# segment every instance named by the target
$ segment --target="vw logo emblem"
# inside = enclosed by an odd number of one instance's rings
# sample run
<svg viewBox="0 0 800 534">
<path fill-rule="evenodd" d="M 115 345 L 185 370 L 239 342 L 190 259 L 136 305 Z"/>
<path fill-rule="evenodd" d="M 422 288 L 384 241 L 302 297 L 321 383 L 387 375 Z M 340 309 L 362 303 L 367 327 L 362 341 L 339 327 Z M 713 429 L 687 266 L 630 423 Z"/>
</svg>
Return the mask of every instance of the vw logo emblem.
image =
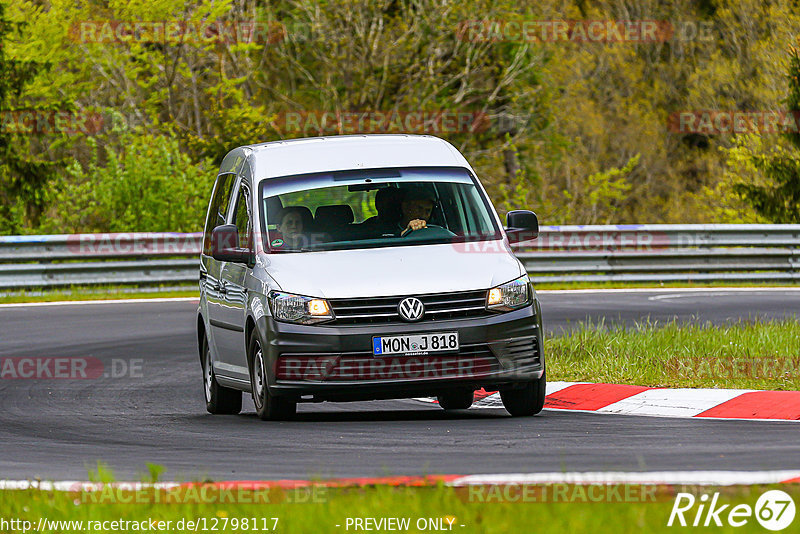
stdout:
<svg viewBox="0 0 800 534">
<path fill-rule="evenodd" d="M 424 305 L 419 299 L 412 297 L 401 300 L 398 306 L 398 311 L 402 319 L 412 322 L 420 320 L 424 314 Z"/>
</svg>

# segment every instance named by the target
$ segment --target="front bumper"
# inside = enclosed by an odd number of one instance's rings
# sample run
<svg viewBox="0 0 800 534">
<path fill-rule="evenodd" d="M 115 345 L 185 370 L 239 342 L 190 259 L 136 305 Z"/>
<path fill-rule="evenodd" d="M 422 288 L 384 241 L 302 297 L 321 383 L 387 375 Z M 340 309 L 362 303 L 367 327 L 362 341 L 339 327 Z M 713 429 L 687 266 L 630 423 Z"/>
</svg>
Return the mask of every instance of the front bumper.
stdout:
<svg viewBox="0 0 800 534">
<path fill-rule="evenodd" d="M 437 395 L 454 389 L 473 388 L 495 389 L 514 387 L 542 376 L 545 367 L 542 346 L 541 310 L 537 299 L 532 305 L 515 311 L 484 317 L 415 323 L 357 326 L 298 325 L 275 321 L 270 317 L 263 317 L 264 346 L 266 350 L 269 390 L 272 395 L 287 395 L 312 401 L 333 400 L 339 401 L 398 398 Z M 460 350 L 458 354 L 390 357 L 378 358 L 372 356 L 372 336 L 454 331 L 459 333 Z"/>
</svg>

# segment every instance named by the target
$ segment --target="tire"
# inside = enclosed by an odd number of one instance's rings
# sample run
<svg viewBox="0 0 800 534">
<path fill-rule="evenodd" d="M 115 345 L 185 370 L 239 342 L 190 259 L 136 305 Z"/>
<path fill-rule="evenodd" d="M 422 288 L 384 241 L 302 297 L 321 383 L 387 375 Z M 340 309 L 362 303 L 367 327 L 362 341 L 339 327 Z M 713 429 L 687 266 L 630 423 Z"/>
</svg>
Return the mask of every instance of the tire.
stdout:
<svg viewBox="0 0 800 534">
<path fill-rule="evenodd" d="M 506 410 L 513 416 L 531 416 L 539 413 L 543 409 L 546 393 L 546 377 L 543 372 L 542 378 L 528 382 L 523 388 L 501 390 L 500 393 L 503 404 Z"/>
<path fill-rule="evenodd" d="M 453 391 L 442 394 L 437 397 L 440 406 L 445 410 L 454 410 L 467 409 L 472 405 L 474 397 L 474 391 L 470 389 L 464 390 Z"/>
<path fill-rule="evenodd" d="M 285 420 L 293 418 L 296 412 L 297 402 L 287 397 L 278 397 L 270 394 L 267 385 L 267 379 L 266 364 L 258 335 L 254 330 L 251 336 L 248 349 L 250 363 L 250 375 L 253 400 L 258 417 L 263 420 Z"/>
<path fill-rule="evenodd" d="M 207 338 L 203 338 L 203 357 L 202 364 L 204 379 L 204 386 L 207 411 L 212 414 L 226 414 L 230 415 L 240 413 L 242 406 L 242 392 L 237 390 L 225 387 L 218 384 L 213 368 L 210 348 L 208 342 Z"/>
</svg>

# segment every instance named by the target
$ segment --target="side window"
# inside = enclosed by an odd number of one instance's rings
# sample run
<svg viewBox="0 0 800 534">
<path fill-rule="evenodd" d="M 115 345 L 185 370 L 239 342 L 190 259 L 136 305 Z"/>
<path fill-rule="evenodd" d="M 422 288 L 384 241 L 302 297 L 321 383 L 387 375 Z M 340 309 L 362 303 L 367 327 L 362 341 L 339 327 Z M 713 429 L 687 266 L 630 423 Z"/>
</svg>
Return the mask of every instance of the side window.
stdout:
<svg viewBox="0 0 800 534">
<path fill-rule="evenodd" d="M 225 219 L 230 199 L 234 178 L 234 174 L 223 174 L 218 176 L 212 195 L 204 228 L 203 254 L 207 255 L 211 255 L 211 233 L 213 229 L 220 225 L 225 224 Z"/>
<path fill-rule="evenodd" d="M 249 197 L 247 188 L 241 187 L 238 193 L 233 223 L 237 226 L 239 237 L 239 248 L 251 248 L 250 232 L 251 228 L 248 206 Z"/>
</svg>

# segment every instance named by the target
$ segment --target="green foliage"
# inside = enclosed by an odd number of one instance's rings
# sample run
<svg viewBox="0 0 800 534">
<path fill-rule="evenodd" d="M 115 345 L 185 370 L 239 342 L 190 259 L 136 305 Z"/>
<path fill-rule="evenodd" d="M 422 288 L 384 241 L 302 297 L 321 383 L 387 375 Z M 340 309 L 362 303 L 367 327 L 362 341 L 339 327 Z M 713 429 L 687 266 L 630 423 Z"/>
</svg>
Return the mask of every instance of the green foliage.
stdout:
<svg viewBox="0 0 800 534">
<path fill-rule="evenodd" d="M 166 467 L 162 465 L 150 462 L 146 463 L 148 474 L 142 482 L 151 483 L 158 483 L 161 476 L 166 470 Z"/>
<path fill-rule="evenodd" d="M 764 146 L 764 141 L 760 136 L 749 135 L 738 138 L 734 146 L 726 151 L 728 159 L 729 173 L 732 183 L 730 190 L 736 193 L 758 213 L 766 222 L 783 223 L 800 222 L 800 153 L 786 146 L 776 145 L 767 151 Z"/>
<path fill-rule="evenodd" d="M 127 127 L 105 128 L 100 135 L 21 136 L 0 130 L 0 233 L 200 228 L 208 184 L 225 152 L 238 145 L 321 134 L 358 133 L 357 129 L 292 128 L 280 119 L 288 113 L 386 112 L 474 113 L 489 119 L 489 127 L 471 131 L 428 131 L 451 141 L 470 160 L 499 210 L 531 208 L 544 224 L 797 221 L 798 165 L 793 155 L 800 140 L 780 139 L 781 151 L 755 158 L 755 148 L 730 135 L 669 132 L 668 115 L 685 110 L 769 110 L 781 105 L 786 71 L 786 44 L 796 39 L 800 8 L 792 1 L 725 0 L 709 6 L 689 0 L 632 4 L 624 0 L 516 2 L 512 0 L 379 0 L 374 2 L 293 0 L 274 2 L 202 0 L 192 4 L 150 0 L 75 3 L 71 0 L 0 0 L 0 111 L 21 107 L 83 112 L 112 109 Z M 552 20 L 672 20 L 674 32 L 665 41 L 612 43 L 514 39 L 484 40 L 459 31 L 467 21 L 518 22 Z M 216 40 L 99 42 L 81 38 L 81 24 L 88 21 L 187 21 L 191 24 L 257 22 L 264 28 L 285 28 L 282 38 L 247 43 Z M 797 54 L 790 59 L 790 109 L 800 108 Z M 189 199 L 183 206 L 166 208 L 176 191 Z"/>
<path fill-rule="evenodd" d="M 739 144 L 729 152 L 729 161 L 738 168 L 746 170 L 753 181 L 739 181 L 734 184 L 733 190 L 741 195 L 761 216 L 773 223 L 800 223 L 800 133 L 791 130 L 783 134 L 789 146 L 775 146 L 768 152 L 763 152 L 761 140 L 752 137 L 748 138 L 749 144 Z M 797 48 L 791 46 L 789 71 L 787 77 L 789 81 L 789 95 L 786 100 L 788 113 L 794 113 L 795 119 L 800 118 L 800 58 Z"/>
<path fill-rule="evenodd" d="M 89 468 L 88 473 L 88 479 L 90 482 L 107 483 L 114 482 L 115 478 L 113 471 L 106 463 L 98 460 L 96 464 L 96 469 Z"/>
<path fill-rule="evenodd" d="M 236 147 L 256 143 L 263 139 L 268 139 L 272 132 L 270 121 L 275 117 L 269 114 L 264 106 L 251 107 L 246 103 L 239 103 L 234 106 L 221 108 L 213 102 L 211 109 L 207 111 L 207 116 L 214 134 L 205 136 L 191 133 L 187 133 L 187 142 L 190 150 L 200 157 L 209 158 L 213 161 L 221 161 L 230 150 Z"/>
<path fill-rule="evenodd" d="M 54 199 L 53 213 L 44 226 L 45 230 L 52 233 L 92 232 L 110 232 L 201 231 L 208 200 L 216 171 L 210 161 L 195 166 L 187 154 L 181 152 L 176 139 L 165 135 L 154 135 L 135 130 L 118 134 L 120 139 L 112 144 L 101 144 L 91 139 L 92 157 L 86 165 L 75 162 L 69 166 Z"/>
<path fill-rule="evenodd" d="M 57 162 L 51 161 L 39 154 L 31 154 L 29 139 L 4 125 L 0 130 L 0 233 L 21 233 L 25 226 L 37 226 L 46 202 L 46 191 L 48 182 L 52 179 L 57 169 Z M 5 125 L 21 108 L 22 96 L 25 89 L 41 71 L 49 68 L 47 64 L 29 60 L 21 60 L 9 57 L 7 53 L 7 43 L 14 33 L 24 32 L 25 24 L 15 24 L 7 17 L 5 4 L 0 1 L 0 111 Z M 36 105 L 26 105 L 23 109 L 32 110 L 44 110 L 48 106 Z"/>
<path fill-rule="evenodd" d="M 626 199 L 632 187 L 627 178 L 639 163 L 640 155 L 636 154 L 622 168 L 613 168 L 589 175 L 584 182 L 577 185 L 577 194 L 565 189 L 563 193 L 566 200 L 566 212 L 559 218 L 565 223 L 577 220 L 590 224 L 609 224 L 613 219 L 617 206 Z"/>
</svg>

